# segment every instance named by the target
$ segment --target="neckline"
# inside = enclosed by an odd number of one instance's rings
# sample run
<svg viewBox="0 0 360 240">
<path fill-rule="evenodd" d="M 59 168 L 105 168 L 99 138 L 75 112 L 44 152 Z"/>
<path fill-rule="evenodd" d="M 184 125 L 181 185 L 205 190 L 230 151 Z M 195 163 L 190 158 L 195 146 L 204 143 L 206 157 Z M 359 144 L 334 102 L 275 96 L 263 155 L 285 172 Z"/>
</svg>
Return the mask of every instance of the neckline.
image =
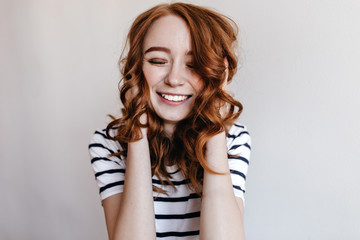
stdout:
<svg viewBox="0 0 360 240">
<path fill-rule="evenodd" d="M 170 166 L 166 166 L 166 169 L 169 174 L 173 174 L 177 172 L 178 170 L 178 166 L 176 165 L 172 165 Z"/>
</svg>

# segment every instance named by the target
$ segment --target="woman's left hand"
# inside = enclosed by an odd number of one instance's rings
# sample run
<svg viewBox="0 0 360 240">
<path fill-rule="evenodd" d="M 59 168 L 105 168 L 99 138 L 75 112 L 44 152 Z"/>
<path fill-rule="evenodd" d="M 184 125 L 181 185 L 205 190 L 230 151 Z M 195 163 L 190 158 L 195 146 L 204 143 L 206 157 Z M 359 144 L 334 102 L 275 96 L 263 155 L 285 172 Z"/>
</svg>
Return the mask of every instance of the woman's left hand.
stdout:
<svg viewBox="0 0 360 240">
<path fill-rule="evenodd" d="M 226 57 L 225 56 L 224 61 L 226 67 L 225 72 L 225 79 L 223 83 L 221 88 L 225 93 L 229 93 L 228 73 L 228 62 Z M 220 115 L 223 119 L 226 115 L 227 111 L 227 104 L 224 102 L 219 102 L 219 109 Z"/>
</svg>

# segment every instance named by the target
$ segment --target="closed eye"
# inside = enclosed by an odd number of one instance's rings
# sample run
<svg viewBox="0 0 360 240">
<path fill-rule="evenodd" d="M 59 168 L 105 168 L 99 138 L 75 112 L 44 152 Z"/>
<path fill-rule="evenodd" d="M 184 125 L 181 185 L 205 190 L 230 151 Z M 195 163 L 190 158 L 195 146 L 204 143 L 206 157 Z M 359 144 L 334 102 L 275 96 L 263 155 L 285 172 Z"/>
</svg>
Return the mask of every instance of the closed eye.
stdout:
<svg viewBox="0 0 360 240">
<path fill-rule="evenodd" d="M 196 67 L 191 63 L 189 63 L 185 65 L 187 66 L 187 67 L 191 69 L 194 69 Z"/>
<path fill-rule="evenodd" d="M 167 63 L 167 61 L 159 59 L 148 59 L 148 61 L 150 64 L 157 65 L 163 65 Z"/>
</svg>

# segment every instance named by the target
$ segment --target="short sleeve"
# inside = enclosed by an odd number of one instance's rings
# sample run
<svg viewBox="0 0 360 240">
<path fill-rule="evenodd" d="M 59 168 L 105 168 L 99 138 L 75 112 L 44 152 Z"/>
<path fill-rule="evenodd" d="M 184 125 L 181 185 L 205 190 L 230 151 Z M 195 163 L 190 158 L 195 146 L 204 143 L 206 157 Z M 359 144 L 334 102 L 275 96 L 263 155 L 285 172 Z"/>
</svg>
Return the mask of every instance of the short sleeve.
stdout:
<svg viewBox="0 0 360 240">
<path fill-rule="evenodd" d="M 110 139 L 106 136 L 105 129 L 101 130 L 96 130 L 91 139 L 89 146 L 89 151 L 91 159 L 91 164 L 93 168 L 95 174 L 95 178 L 98 185 L 101 199 L 102 201 L 106 198 L 115 194 L 123 192 L 123 188 L 125 176 L 125 161 L 123 156 L 109 156 L 113 153 L 120 152 L 122 149 L 119 143 L 115 141 Z M 112 129 L 112 132 L 115 133 L 115 130 Z"/>
<path fill-rule="evenodd" d="M 229 165 L 233 187 L 234 192 L 235 196 L 242 198 L 245 205 L 244 195 L 245 191 L 245 187 L 246 177 L 248 171 L 251 149 L 251 139 L 246 127 L 236 123 L 229 129 L 227 139 L 228 157 Z"/>
</svg>

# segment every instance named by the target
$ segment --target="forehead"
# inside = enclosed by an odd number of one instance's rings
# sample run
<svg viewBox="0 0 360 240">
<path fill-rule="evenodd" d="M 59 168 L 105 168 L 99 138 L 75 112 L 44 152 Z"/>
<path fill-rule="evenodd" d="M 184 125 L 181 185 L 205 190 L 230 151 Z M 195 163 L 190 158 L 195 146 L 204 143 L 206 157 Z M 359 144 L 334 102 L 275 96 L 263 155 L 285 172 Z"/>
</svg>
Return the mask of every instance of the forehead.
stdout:
<svg viewBox="0 0 360 240">
<path fill-rule="evenodd" d="M 155 46 L 164 47 L 168 48 L 173 51 L 178 50 L 187 51 L 191 51 L 191 38 L 190 33 L 186 24 L 184 20 L 177 16 L 173 15 L 167 15 L 156 20 L 150 27 L 145 37 L 144 42 L 144 51 L 149 48 Z"/>
</svg>

